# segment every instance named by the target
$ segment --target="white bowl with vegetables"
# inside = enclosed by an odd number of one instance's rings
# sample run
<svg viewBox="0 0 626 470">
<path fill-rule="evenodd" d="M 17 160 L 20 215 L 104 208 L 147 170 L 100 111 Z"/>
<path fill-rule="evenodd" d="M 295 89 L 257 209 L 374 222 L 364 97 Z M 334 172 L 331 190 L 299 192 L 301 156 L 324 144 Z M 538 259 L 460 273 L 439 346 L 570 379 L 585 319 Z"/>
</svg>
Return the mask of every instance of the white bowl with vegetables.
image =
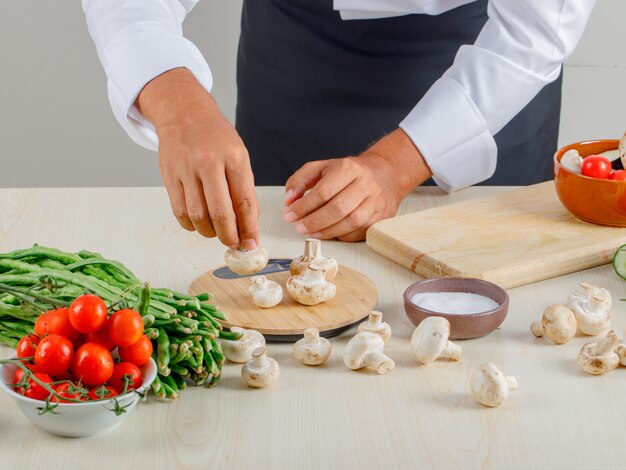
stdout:
<svg viewBox="0 0 626 470">
<path fill-rule="evenodd" d="M 50 411 L 41 413 L 46 409 L 46 402 L 26 397 L 16 392 L 11 385 L 16 370 L 19 366 L 12 364 L 0 364 L 0 388 L 11 396 L 20 410 L 34 423 L 49 433 L 66 437 L 88 437 L 104 433 L 111 430 L 125 419 L 134 409 L 143 394 L 147 393 L 150 386 L 157 374 L 157 368 L 154 360 L 150 359 L 150 361 L 140 368 L 144 379 L 143 384 L 137 389 L 110 399 L 80 403 L 50 403 L 49 405 L 54 408 Z"/>
</svg>

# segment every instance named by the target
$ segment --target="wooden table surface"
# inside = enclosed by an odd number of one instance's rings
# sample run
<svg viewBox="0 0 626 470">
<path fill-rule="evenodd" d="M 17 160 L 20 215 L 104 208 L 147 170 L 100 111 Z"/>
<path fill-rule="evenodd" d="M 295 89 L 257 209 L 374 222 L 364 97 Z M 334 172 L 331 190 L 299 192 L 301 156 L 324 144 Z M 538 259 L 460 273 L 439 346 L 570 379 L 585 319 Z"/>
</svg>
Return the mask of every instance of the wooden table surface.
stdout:
<svg viewBox="0 0 626 470">
<path fill-rule="evenodd" d="M 151 399 L 140 406 L 118 429 L 96 438 L 69 439 L 50 436 L 25 419 L 7 394 L 0 395 L 0 468 L 87 468 L 91 469 L 256 468 L 626 468 L 626 367 L 598 377 L 581 372 L 575 358 L 586 338 L 578 337 L 561 347 L 533 338 L 528 327 L 549 304 L 563 302 L 581 280 L 607 287 L 614 294 L 613 326 L 620 336 L 626 324 L 626 305 L 617 299 L 626 296 L 626 285 L 608 265 L 510 290 L 510 312 L 501 329 L 481 339 L 462 341 L 463 355 L 459 363 L 437 362 L 424 367 L 417 364 L 408 346 L 413 327 L 403 312 L 402 292 L 420 277 L 370 251 L 363 243 L 326 242 L 325 252 L 370 277 L 379 289 L 379 307 L 394 330 L 385 352 L 396 361 L 396 369 L 389 375 L 348 371 L 340 357 L 354 329 L 332 340 L 333 352 L 327 365 L 317 368 L 304 367 L 292 357 L 291 344 L 268 344 L 268 354 L 279 361 L 282 373 L 277 384 L 269 389 L 251 390 L 241 382 L 239 365 L 225 364 L 222 382 L 214 389 L 187 389 L 177 401 L 166 403 Z M 171 214 L 165 191 L 160 188 L 95 189 L 48 189 L 0 190 L 0 252 L 27 247 L 35 242 L 71 251 L 88 249 L 122 261 L 140 277 L 157 285 L 185 291 L 195 276 L 222 262 L 224 248 L 217 242 L 180 229 Z M 272 256 L 296 256 L 304 244 L 291 225 L 281 222 L 283 188 L 259 188 L 262 240 Z M 499 409 L 487 409 L 476 404 L 468 393 L 468 380 L 474 368 L 486 361 L 496 362 L 509 375 L 515 375 L 520 386 Z M 506 190 L 474 187 L 446 196 L 438 188 L 420 188 L 402 203 L 400 214 Z M 0 355 L 7 356 L 11 348 L 0 346 Z"/>
</svg>

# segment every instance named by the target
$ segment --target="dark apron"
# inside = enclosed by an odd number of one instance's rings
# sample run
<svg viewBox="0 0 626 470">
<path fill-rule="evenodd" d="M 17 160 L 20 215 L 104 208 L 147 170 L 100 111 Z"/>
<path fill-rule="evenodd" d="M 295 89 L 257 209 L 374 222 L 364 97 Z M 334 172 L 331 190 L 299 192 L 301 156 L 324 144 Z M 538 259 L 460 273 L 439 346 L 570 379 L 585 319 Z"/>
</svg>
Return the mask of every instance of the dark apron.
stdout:
<svg viewBox="0 0 626 470">
<path fill-rule="evenodd" d="M 392 18 L 342 21 L 331 0 L 244 0 L 238 56 L 236 127 L 249 151 L 257 185 L 283 185 L 289 176 L 308 161 L 355 155 L 394 129 L 432 85 L 451 65 L 460 46 L 473 43 L 486 21 L 487 0 L 480 0 L 436 16 L 410 15 Z M 494 176 L 483 183 L 493 185 L 527 185 L 552 178 L 552 155 L 557 145 L 561 96 L 561 77 L 557 81 L 545 87 L 526 108 L 495 136 L 498 149 L 498 164 Z"/>
</svg>

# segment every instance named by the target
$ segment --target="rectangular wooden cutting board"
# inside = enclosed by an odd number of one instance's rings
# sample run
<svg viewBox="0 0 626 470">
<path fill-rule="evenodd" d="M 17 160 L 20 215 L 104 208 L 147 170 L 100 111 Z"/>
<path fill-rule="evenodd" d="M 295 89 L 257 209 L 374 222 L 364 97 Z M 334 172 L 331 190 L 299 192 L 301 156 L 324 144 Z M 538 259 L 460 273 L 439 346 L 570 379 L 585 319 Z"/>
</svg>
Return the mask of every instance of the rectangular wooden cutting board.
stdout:
<svg viewBox="0 0 626 470">
<path fill-rule="evenodd" d="M 610 262 L 617 247 L 626 242 L 626 228 L 607 227 L 583 222 L 570 215 L 559 201 L 554 188 L 554 183 L 550 181 L 483 198 L 466 201 L 408 214 L 381 221 L 373 225 L 367 232 L 367 245 L 373 250 L 424 277 L 456 276 L 480 278 L 493 282 L 504 288 L 510 288 L 600 265 Z"/>
</svg>

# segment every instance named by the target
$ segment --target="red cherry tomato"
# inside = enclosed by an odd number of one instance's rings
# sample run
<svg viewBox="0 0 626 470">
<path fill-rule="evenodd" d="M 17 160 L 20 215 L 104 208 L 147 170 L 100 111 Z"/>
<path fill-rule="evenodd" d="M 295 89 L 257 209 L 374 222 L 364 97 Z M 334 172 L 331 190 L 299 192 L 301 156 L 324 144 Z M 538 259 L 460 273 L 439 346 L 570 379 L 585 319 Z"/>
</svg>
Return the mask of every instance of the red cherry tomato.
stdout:
<svg viewBox="0 0 626 470">
<path fill-rule="evenodd" d="M 51 375 L 60 375 L 67 371 L 71 366 L 74 353 L 74 349 L 72 343 L 66 338 L 55 334 L 51 334 L 42 339 L 36 349 L 35 356 L 35 361 L 38 371 Z"/>
<path fill-rule="evenodd" d="M 90 333 L 86 335 L 86 342 L 91 343 L 97 343 L 102 345 L 110 351 L 116 348 L 116 344 L 109 338 L 108 331 L 108 325 L 111 319 L 107 319 L 100 329 L 94 332 Z"/>
<path fill-rule="evenodd" d="M 67 399 L 85 400 L 84 392 L 85 393 L 83 388 L 71 383 L 66 383 L 61 384 L 57 386 L 55 390 L 60 397 L 60 398 L 53 395 L 50 401 L 54 402 L 63 403 L 75 403 Z"/>
<path fill-rule="evenodd" d="M 584 158 L 582 164 L 581 169 L 581 173 L 585 176 L 601 179 L 607 178 L 611 173 L 612 168 L 611 163 L 609 159 L 603 156 L 597 155 L 591 155 Z"/>
<path fill-rule="evenodd" d="M 79 347 L 74 356 L 74 360 L 72 366 L 72 371 L 77 379 L 82 383 L 91 386 L 100 385 L 109 380 L 113 372 L 114 365 L 112 357 L 109 351 L 102 345 L 95 343 L 87 343 Z"/>
<path fill-rule="evenodd" d="M 119 395 L 117 391 L 113 387 L 101 385 L 102 386 L 92 388 L 87 397 L 91 400 L 97 400 L 111 398 Z"/>
<path fill-rule="evenodd" d="M 109 337 L 117 346 L 129 346 L 137 342 L 143 333 L 144 325 L 140 314 L 134 310 L 128 309 L 124 309 L 116 312 L 111 316 L 108 322 L 107 329 Z"/>
<path fill-rule="evenodd" d="M 20 339 L 16 347 L 17 355 L 18 358 L 26 358 L 35 356 L 35 352 L 38 345 L 40 341 L 39 337 L 35 335 L 27 335 Z"/>
<path fill-rule="evenodd" d="M 14 385 L 18 385 L 22 379 L 24 377 L 25 373 L 20 367 L 18 367 L 15 372 L 13 376 L 12 383 Z M 36 372 L 36 367 L 34 364 L 28 363 L 23 364 L 29 369 L 34 372 Z"/>
<path fill-rule="evenodd" d="M 35 334 L 41 337 L 42 337 L 48 333 L 47 318 L 47 312 L 44 312 L 39 316 L 34 325 L 34 330 Z"/>
<path fill-rule="evenodd" d="M 617 170 L 610 174 L 608 178 L 609 180 L 626 181 L 626 170 Z"/>
<path fill-rule="evenodd" d="M 43 387 L 37 383 L 31 378 L 29 378 L 27 387 L 24 389 L 20 388 L 16 388 L 17 392 L 29 398 L 40 400 L 45 400 L 49 396 L 49 392 Z M 52 383 L 52 379 L 48 374 L 37 372 L 33 374 L 38 380 L 44 383 L 48 384 Z"/>
<path fill-rule="evenodd" d="M 48 333 L 60 335 L 68 339 L 72 342 L 75 342 L 78 338 L 80 334 L 72 325 L 69 319 L 69 308 L 61 308 L 47 312 L 48 316 L 47 323 L 48 329 Z"/>
<path fill-rule="evenodd" d="M 134 364 L 127 362 L 122 362 L 115 365 L 112 376 L 107 383 L 120 393 L 124 392 L 124 377 L 128 375 L 129 381 L 126 391 L 139 388 L 143 383 L 143 377 L 139 368 Z"/>
<path fill-rule="evenodd" d="M 102 299 L 96 295 L 92 294 L 84 294 L 76 299 L 69 308 L 69 319 L 73 327 L 81 333 L 89 333 L 97 331 L 103 324 L 107 317 L 107 309 L 106 305 Z"/>
<path fill-rule="evenodd" d="M 153 352 L 153 347 L 151 341 L 146 335 L 142 335 L 137 342 L 129 346 L 120 346 L 117 350 L 122 361 L 129 362 L 137 366 L 142 366 L 148 362 Z"/>
</svg>

